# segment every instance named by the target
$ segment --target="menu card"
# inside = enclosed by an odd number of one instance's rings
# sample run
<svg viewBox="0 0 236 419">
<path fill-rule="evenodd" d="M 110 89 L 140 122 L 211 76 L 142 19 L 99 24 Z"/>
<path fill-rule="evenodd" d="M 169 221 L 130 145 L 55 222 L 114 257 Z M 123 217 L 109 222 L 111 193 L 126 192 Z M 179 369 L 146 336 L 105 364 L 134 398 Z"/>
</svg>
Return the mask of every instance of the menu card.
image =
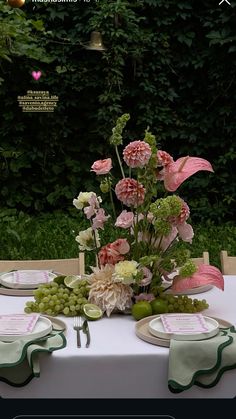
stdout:
<svg viewBox="0 0 236 419">
<path fill-rule="evenodd" d="M 13 279 L 15 283 L 20 284 L 36 284 L 45 283 L 49 282 L 49 276 L 48 271 L 22 271 L 18 270 L 20 271 L 14 271 L 13 274 Z"/>
<path fill-rule="evenodd" d="M 209 331 L 207 324 L 202 314 L 170 314 L 166 315 L 164 314 L 160 316 L 163 324 L 164 330 L 169 333 L 182 333 L 186 334 L 195 333 L 205 333 Z"/>
<path fill-rule="evenodd" d="M 33 331 L 37 321 L 39 317 L 39 314 L 9 314 L 5 315 L 0 315 L 0 334 L 5 335 L 18 335 L 29 334 Z"/>
</svg>

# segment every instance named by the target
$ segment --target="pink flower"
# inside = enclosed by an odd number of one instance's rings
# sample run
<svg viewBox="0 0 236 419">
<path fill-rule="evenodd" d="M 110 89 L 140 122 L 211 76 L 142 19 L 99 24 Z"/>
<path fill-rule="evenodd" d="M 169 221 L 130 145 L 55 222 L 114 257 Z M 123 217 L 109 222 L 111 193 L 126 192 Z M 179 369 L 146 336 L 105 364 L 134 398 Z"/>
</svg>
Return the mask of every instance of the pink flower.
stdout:
<svg viewBox="0 0 236 419">
<path fill-rule="evenodd" d="M 111 158 L 106 158 L 108 159 L 99 160 L 95 161 L 91 167 L 91 171 L 93 171 L 97 174 L 95 175 L 103 175 L 109 173 L 112 167 L 112 162 Z"/>
<path fill-rule="evenodd" d="M 141 267 L 141 269 L 140 269 L 143 273 L 144 274 L 143 278 L 140 282 L 139 285 L 142 286 L 146 286 L 150 284 L 151 282 L 152 276 L 152 272 L 146 267 Z"/>
<path fill-rule="evenodd" d="M 99 252 L 98 254 L 98 258 L 101 266 L 104 266 L 108 264 L 114 265 L 118 262 L 124 260 L 124 256 L 123 256 L 117 252 L 114 252 L 114 250 L 110 244 L 107 245 L 102 247 Z"/>
<path fill-rule="evenodd" d="M 101 265 L 103 266 L 107 264 L 115 265 L 117 262 L 125 260 L 123 255 L 129 252 L 130 248 L 129 244 L 126 239 L 117 239 L 116 241 L 107 245 L 102 247 L 99 252 L 98 254 L 98 258 Z"/>
<path fill-rule="evenodd" d="M 187 204 L 184 200 L 180 199 L 182 204 L 181 212 L 180 212 L 179 216 L 175 217 L 170 217 L 168 220 L 174 225 L 178 225 L 183 223 L 189 218 L 190 212 L 189 208 Z"/>
<path fill-rule="evenodd" d="M 93 230 L 100 229 L 98 228 L 104 229 L 104 224 L 110 216 L 111 215 L 106 216 L 105 213 L 104 209 L 100 208 L 99 208 L 96 213 L 96 215 L 93 219 L 92 222 L 92 226 Z"/>
<path fill-rule="evenodd" d="M 157 165 L 160 166 L 165 166 L 173 162 L 174 162 L 173 157 L 168 153 L 166 151 L 158 150 L 157 153 Z"/>
<path fill-rule="evenodd" d="M 100 204 L 98 199 L 96 195 L 97 194 L 92 194 L 88 201 L 89 205 L 84 208 L 84 212 L 87 218 L 88 219 L 89 219 L 94 215 L 95 215 L 97 211 L 100 207 Z"/>
<path fill-rule="evenodd" d="M 121 254 L 127 254 L 129 252 L 130 248 L 129 244 L 127 240 L 128 239 L 120 239 L 122 238 L 118 239 L 115 242 L 111 243 L 113 249 Z"/>
<path fill-rule="evenodd" d="M 201 158 L 195 157 L 191 157 L 187 156 L 178 159 L 178 160 L 165 166 L 163 170 L 159 173 L 162 174 L 164 179 L 164 183 L 166 190 L 173 192 L 188 178 L 197 172 L 203 170 L 213 172 L 213 169 L 211 165 L 207 160 Z"/>
<path fill-rule="evenodd" d="M 201 264 L 193 275 L 187 278 L 181 278 L 180 276 L 176 276 L 173 280 L 172 289 L 177 292 L 181 292 L 191 288 L 198 287 L 204 285 L 211 284 L 217 287 L 222 290 L 224 290 L 224 279 L 219 269 L 211 265 Z"/>
<path fill-rule="evenodd" d="M 124 178 L 118 182 L 115 188 L 115 192 L 118 199 L 128 207 L 132 206 L 136 207 L 144 202 L 145 193 L 145 189 L 142 184 L 135 180 L 130 178 Z"/>
<path fill-rule="evenodd" d="M 179 235 L 183 241 L 187 242 L 192 243 L 192 238 L 193 240 L 194 234 L 193 229 L 191 225 L 185 222 L 184 223 L 178 224 L 177 227 Z"/>
<path fill-rule="evenodd" d="M 134 168 L 141 168 L 145 166 L 148 163 L 151 156 L 151 147 L 144 141 L 133 141 L 126 146 L 123 152 L 123 156 L 124 160 L 129 167 Z"/>
<path fill-rule="evenodd" d="M 116 227 L 125 228 L 130 228 L 133 224 L 134 215 L 133 212 L 128 212 L 127 210 L 123 210 L 119 216 L 118 216 L 116 221 L 115 224 Z"/>
<path fill-rule="evenodd" d="M 161 250 L 165 251 L 166 249 L 170 247 L 171 244 L 175 239 L 177 237 L 178 231 L 176 227 L 172 227 L 171 232 L 166 236 L 164 236 L 156 242 L 156 247 L 158 244 L 158 246 L 160 245 Z"/>
</svg>

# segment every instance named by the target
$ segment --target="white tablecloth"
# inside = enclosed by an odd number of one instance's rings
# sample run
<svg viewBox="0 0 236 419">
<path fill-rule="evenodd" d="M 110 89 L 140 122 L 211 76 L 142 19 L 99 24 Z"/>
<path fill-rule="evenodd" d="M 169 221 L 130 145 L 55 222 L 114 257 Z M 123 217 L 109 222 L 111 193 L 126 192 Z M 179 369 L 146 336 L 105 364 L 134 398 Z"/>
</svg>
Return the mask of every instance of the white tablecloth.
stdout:
<svg viewBox="0 0 236 419">
<path fill-rule="evenodd" d="M 41 373 L 39 378 L 35 378 L 28 384 L 21 388 L 14 388 L 0 381 L 0 397 L 7 398 L 176 398 L 232 398 L 236 396 L 236 369 L 224 373 L 218 384 L 210 389 L 203 389 L 195 386 L 190 389 L 179 394 L 174 394 L 169 391 L 167 386 L 168 366 L 168 355 L 169 349 L 150 344 L 138 338 L 135 333 L 135 321 L 130 315 L 113 315 L 109 318 L 105 317 L 98 321 L 89 323 L 91 334 L 91 346 L 87 348 L 83 347 L 79 349 L 76 346 L 76 335 L 73 329 L 73 319 L 61 317 L 68 325 L 66 333 L 67 347 L 61 350 L 53 352 L 52 355 L 44 354 L 40 356 Z M 210 306 L 208 310 L 204 311 L 205 315 L 213 316 L 224 319 L 236 324 L 236 311 L 235 307 L 236 293 L 236 276 L 225 276 L 225 292 L 214 288 L 206 292 L 192 296 L 194 298 L 206 299 Z M 23 313 L 25 304 L 32 297 L 13 297 L 0 295 L 0 313 Z M 83 346 L 85 343 L 85 336 L 81 333 Z"/>
</svg>

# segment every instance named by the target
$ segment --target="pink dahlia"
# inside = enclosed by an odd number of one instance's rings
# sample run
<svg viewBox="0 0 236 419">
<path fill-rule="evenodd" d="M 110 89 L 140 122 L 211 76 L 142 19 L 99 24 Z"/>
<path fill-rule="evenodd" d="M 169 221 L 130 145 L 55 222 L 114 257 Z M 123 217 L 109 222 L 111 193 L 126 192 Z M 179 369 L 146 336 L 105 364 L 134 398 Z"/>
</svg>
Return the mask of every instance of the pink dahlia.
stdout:
<svg viewBox="0 0 236 419">
<path fill-rule="evenodd" d="M 168 153 L 166 151 L 158 150 L 157 153 L 157 162 L 158 166 L 165 166 L 173 162 L 174 162 L 173 157 Z"/>
<path fill-rule="evenodd" d="M 126 146 L 123 152 L 123 157 L 125 162 L 129 167 L 134 168 L 141 168 L 145 166 L 148 163 L 151 156 L 151 149 L 149 145 L 144 141 L 133 141 Z"/>
<path fill-rule="evenodd" d="M 115 188 L 115 192 L 118 199 L 128 207 L 132 206 L 136 207 L 142 204 L 143 204 L 145 195 L 145 189 L 142 184 L 135 180 L 130 178 L 124 178 L 118 182 Z"/>
<path fill-rule="evenodd" d="M 175 217 L 169 217 L 169 221 L 175 226 L 183 223 L 188 219 L 190 214 L 190 210 L 187 204 L 184 200 L 181 199 L 181 203 L 182 205 L 181 210 L 179 215 Z"/>
</svg>

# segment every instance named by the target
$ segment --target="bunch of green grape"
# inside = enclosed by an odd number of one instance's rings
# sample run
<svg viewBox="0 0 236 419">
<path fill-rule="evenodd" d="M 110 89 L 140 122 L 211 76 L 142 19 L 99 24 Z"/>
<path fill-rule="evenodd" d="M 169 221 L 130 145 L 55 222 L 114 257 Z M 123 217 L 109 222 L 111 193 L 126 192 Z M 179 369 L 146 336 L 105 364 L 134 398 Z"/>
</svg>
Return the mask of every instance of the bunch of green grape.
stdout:
<svg viewBox="0 0 236 419">
<path fill-rule="evenodd" d="M 201 300 L 197 299 L 193 299 L 189 297 L 186 295 L 177 295 L 169 294 L 165 293 L 163 288 L 161 286 L 159 289 L 158 287 L 156 294 L 156 298 L 162 300 L 165 305 L 166 309 L 166 312 L 173 313 L 193 313 L 200 312 L 210 307 L 209 306 L 209 305 L 205 299 Z"/>
<path fill-rule="evenodd" d="M 209 306 L 205 299 L 201 300 L 196 299 L 192 299 L 185 295 L 182 295 L 176 296 L 166 294 L 168 295 L 162 297 L 165 301 L 166 299 L 168 311 L 170 313 L 192 313 L 199 312 L 203 310 L 208 308 Z"/>
<path fill-rule="evenodd" d="M 30 313 L 34 312 L 47 314 L 48 315 L 55 316 L 59 314 L 63 314 L 66 316 L 73 316 L 81 314 L 83 305 L 89 301 L 87 299 L 89 291 L 88 283 L 86 280 L 82 280 L 73 288 L 69 288 L 63 284 L 59 284 L 53 281 L 47 284 L 40 285 L 34 292 L 34 297 L 35 301 L 30 301 L 26 302 L 26 305 L 24 310 L 26 313 Z"/>
</svg>

